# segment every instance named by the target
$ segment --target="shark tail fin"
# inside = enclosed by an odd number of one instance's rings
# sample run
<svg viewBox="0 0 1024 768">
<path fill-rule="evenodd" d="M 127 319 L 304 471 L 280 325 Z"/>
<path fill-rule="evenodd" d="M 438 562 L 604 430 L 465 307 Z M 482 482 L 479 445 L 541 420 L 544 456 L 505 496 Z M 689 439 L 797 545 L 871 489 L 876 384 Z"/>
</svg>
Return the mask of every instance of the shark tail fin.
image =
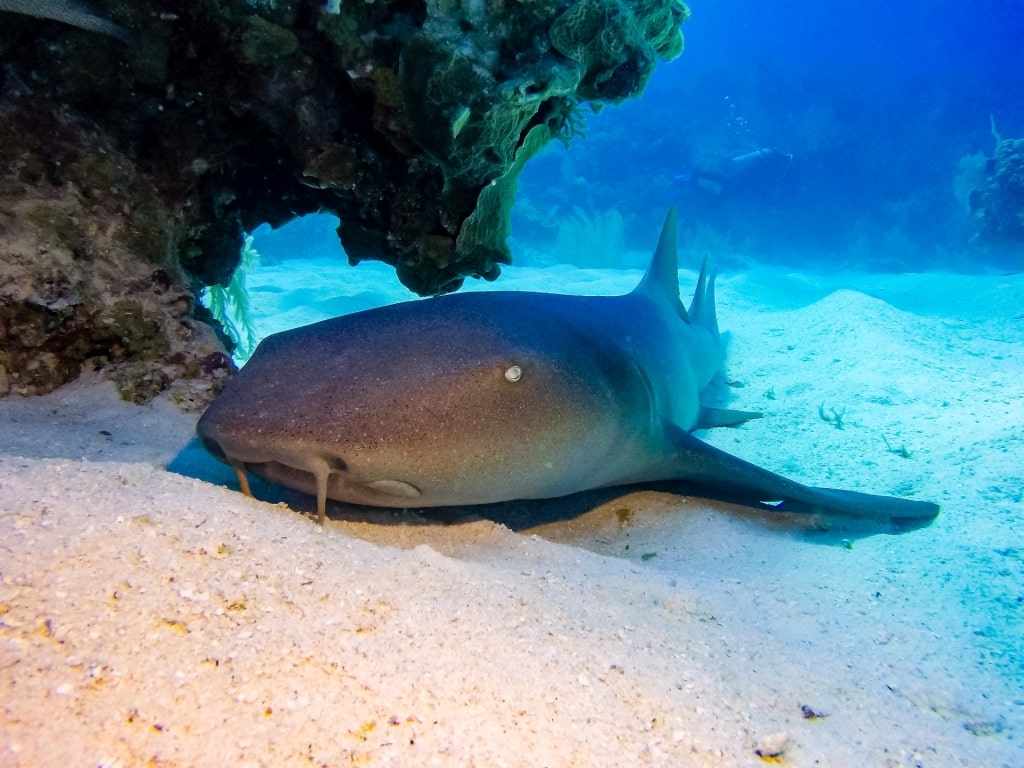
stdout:
<svg viewBox="0 0 1024 768">
<path fill-rule="evenodd" d="M 679 298 L 678 274 L 678 251 L 677 224 L 678 216 L 676 206 L 672 205 L 668 210 L 659 239 L 658 243 L 646 273 L 634 292 L 645 293 L 654 298 L 677 306 L 683 318 L 687 319 L 686 311 Z"/>
<path fill-rule="evenodd" d="M 784 512 L 812 513 L 870 520 L 889 521 L 906 528 L 927 524 L 939 514 L 940 507 L 935 503 L 835 489 L 807 486 L 741 459 L 712 446 L 673 425 L 666 425 L 666 433 L 671 442 L 672 453 L 670 477 L 698 485 L 714 497 L 763 509 Z"/>
<path fill-rule="evenodd" d="M 716 311 L 715 296 L 715 281 L 717 273 L 711 264 L 710 256 L 705 256 L 688 314 L 690 321 L 711 331 L 718 337 L 719 331 Z"/>
</svg>

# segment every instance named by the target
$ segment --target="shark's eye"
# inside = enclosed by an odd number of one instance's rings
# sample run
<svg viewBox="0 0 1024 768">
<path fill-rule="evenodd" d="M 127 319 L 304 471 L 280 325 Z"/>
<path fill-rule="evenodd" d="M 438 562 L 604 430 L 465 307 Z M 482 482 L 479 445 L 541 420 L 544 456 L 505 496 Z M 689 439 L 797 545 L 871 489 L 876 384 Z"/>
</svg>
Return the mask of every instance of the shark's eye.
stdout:
<svg viewBox="0 0 1024 768">
<path fill-rule="evenodd" d="M 518 381 L 522 375 L 522 370 L 518 365 L 514 365 L 505 370 L 504 376 L 506 380 L 513 383 Z"/>
</svg>

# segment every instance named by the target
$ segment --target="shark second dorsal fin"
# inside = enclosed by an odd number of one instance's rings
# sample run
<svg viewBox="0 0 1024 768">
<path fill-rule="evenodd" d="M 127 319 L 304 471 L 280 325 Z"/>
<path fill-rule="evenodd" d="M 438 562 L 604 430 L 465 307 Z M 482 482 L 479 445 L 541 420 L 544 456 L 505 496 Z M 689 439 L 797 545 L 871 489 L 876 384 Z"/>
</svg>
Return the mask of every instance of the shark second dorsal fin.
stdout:
<svg viewBox="0 0 1024 768">
<path fill-rule="evenodd" d="M 717 336 L 719 332 L 715 304 L 715 285 L 716 271 L 712 265 L 710 256 L 705 256 L 689 311 L 689 319 L 694 323 L 710 330 Z"/>
<path fill-rule="evenodd" d="M 686 311 L 679 299 L 678 272 L 677 209 L 673 204 L 668 210 L 659 240 L 646 274 L 634 292 L 646 294 L 657 300 L 666 301 L 676 306 L 683 317 L 686 318 Z"/>
</svg>

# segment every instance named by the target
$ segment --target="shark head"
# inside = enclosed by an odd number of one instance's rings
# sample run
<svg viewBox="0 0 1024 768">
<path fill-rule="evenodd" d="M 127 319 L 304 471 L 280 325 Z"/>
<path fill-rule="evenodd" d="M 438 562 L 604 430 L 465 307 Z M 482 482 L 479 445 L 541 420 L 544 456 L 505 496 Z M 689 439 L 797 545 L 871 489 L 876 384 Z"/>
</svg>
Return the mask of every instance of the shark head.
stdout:
<svg viewBox="0 0 1024 768">
<path fill-rule="evenodd" d="M 634 369 L 627 356 L 592 345 L 575 329 L 546 322 L 552 310 L 549 294 L 495 293 L 438 297 L 364 312 L 268 337 L 201 419 L 197 432 L 212 453 L 284 484 L 313 491 L 317 474 L 327 474 L 327 496 L 357 503 L 392 506 L 480 503 L 518 497 L 556 496 L 572 491 L 580 473 L 589 471 L 590 459 L 614 450 L 619 436 L 611 421 L 649 397 L 639 377 L 631 387 L 626 381 Z M 566 465 L 582 465 L 568 478 Z"/>
</svg>

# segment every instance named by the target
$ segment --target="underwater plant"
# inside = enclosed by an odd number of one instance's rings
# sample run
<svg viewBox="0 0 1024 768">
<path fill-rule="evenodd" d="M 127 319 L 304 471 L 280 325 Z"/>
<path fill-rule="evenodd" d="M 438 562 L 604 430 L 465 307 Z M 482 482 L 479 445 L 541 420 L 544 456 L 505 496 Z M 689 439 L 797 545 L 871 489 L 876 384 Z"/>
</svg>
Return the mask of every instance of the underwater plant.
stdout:
<svg viewBox="0 0 1024 768">
<path fill-rule="evenodd" d="M 246 235 L 239 263 L 226 287 L 218 285 L 208 286 L 204 291 L 202 302 L 221 325 L 233 344 L 232 356 L 237 364 L 241 365 L 252 355 L 258 343 L 258 336 L 252 320 L 249 295 L 246 283 L 246 274 L 254 268 L 260 256 L 253 246 L 253 235 Z"/>
</svg>

